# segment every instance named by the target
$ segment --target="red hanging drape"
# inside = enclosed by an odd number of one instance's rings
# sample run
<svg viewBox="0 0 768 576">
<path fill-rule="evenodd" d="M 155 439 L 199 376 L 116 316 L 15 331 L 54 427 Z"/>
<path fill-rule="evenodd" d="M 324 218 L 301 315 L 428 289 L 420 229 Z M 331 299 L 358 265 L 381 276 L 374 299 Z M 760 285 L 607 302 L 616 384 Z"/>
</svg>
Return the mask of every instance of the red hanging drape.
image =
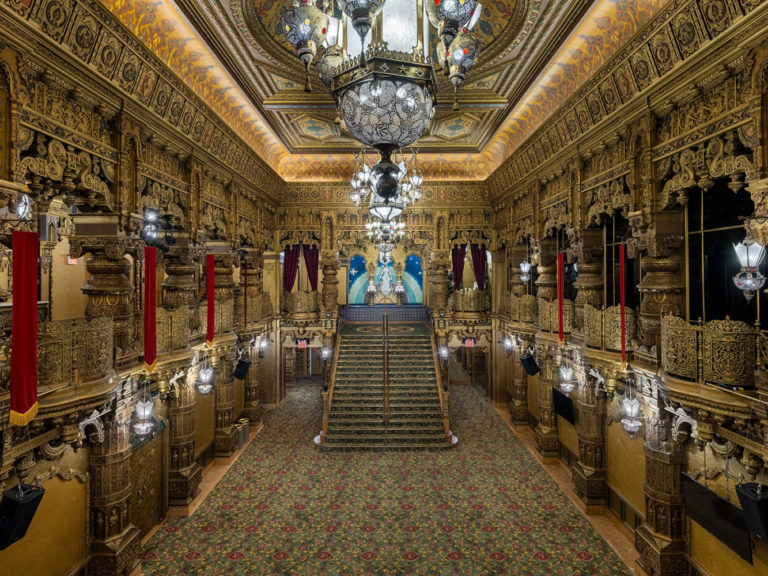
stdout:
<svg viewBox="0 0 768 576">
<path fill-rule="evenodd" d="M 621 357 L 622 365 L 626 367 L 626 335 L 625 312 L 625 246 L 622 242 L 619 247 L 620 267 L 620 315 L 621 337 Z"/>
<path fill-rule="evenodd" d="M 287 246 L 284 251 L 284 266 L 283 270 L 284 282 L 284 290 L 290 292 L 294 285 L 297 276 L 299 260 L 302 245 L 298 244 L 293 246 Z"/>
<path fill-rule="evenodd" d="M 145 266 L 144 275 L 144 368 L 150 373 L 155 367 L 157 354 L 156 333 L 156 247 L 144 246 L 144 262 Z"/>
<path fill-rule="evenodd" d="M 486 249 L 484 245 L 471 244 L 470 249 L 471 247 L 472 262 L 473 270 L 477 284 L 479 290 L 483 291 L 485 287 L 486 253 Z"/>
<path fill-rule="evenodd" d="M 17 426 L 26 426 L 38 413 L 37 390 L 37 310 L 39 242 L 37 233 L 21 231 L 12 231 L 12 276 L 13 284 L 11 350 L 10 399 L 10 423 Z"/>
<path fill-rule="evenodd" d="M 559 337 L 560 344 L 565 340 L 564 336 L 564 255 L 561 251 L 557 256 L 557 279 L 558 301 L 558 315 Z"/>
<path fill-rule="evenodd" d="M 318 275 L 319 251 L 316 246 L 303 245 L 303 251 L 304 259 L 306 264 L 310 285 L 312 291 L 317 291 L 318 287 Z"/>
<path fill-rule="evenodd" d="M 213 254 L 207 254 L 206 278 L 207 282 L 207 326 L 206 341 L 209 347 L 212 347 L 214 342 L 215 317 L 214 313 L 215 299 L 215 258 Z"/>
<path fill-rule="evenodd" d="M 454 290 L 460 290 L 463 278 L 464 264 L 467 246 L 466 244 L 459 246 L 454 246 L 452 250 L 452 257 L 453 279 Z"/>
</svg>

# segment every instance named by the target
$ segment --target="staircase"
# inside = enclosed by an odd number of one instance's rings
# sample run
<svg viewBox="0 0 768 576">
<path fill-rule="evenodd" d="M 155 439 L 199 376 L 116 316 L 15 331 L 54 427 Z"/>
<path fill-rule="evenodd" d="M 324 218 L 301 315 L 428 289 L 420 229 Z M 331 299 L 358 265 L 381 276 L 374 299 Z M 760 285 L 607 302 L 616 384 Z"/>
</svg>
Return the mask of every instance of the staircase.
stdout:
<svg viewBox="0 0 768 576">
<path fill-rule="evenodd" d="M 335 378 L 332 390 L 327 434 L 322 442 L 325 448 L 366 449 L 445 448 L 450 446 L 450 441 L 446 438 L 432 344 L 428 328 L 423 324 L 394 325 L 390 328 L 388 361 L 389 369 L 388 395 L 389 399 L 389 417 L 385 423 L 385 388 L 383 380 L 384 361 L 382 332 L 374 332 L 381 324 L 367 325 L 346 325 L 341 335 Z"/>
</svg>

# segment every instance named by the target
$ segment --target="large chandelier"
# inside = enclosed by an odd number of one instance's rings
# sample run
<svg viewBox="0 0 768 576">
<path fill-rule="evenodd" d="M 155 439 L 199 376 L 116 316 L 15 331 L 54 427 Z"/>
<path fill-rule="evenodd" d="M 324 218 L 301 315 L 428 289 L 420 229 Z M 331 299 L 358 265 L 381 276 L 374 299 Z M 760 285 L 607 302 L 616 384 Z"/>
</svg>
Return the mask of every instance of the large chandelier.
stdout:
<svg viewBox="0 0 768 576">
<path fill-rule="evenodd" d="M 475 0 L 406 0 L 336 0 L 342 18 L 335 18 L 330 0 L 321 0 L 322 9 L 317 7 L 316 0 L 295 0 L 292 7 L 283 11 L 282 24 L 285 36 L 309 71 L 314 60 L 320 79 L 331 89 L 349 133 L 364 145 L 379 150 L 384 164 L 395 150 L 409 146 L 421 137 L 434 114 L 437 88 L 433 64 L 428 55 L 431 43 L 428 21 L 434 26 L 440 39 L 439 52 L 456 91 L 479 55 L 480 44 L 468 34 L 479 18 L 482 8 Z M 315 59 L 319 44 L 324 48 L 320 59 Z"/>
</svg>

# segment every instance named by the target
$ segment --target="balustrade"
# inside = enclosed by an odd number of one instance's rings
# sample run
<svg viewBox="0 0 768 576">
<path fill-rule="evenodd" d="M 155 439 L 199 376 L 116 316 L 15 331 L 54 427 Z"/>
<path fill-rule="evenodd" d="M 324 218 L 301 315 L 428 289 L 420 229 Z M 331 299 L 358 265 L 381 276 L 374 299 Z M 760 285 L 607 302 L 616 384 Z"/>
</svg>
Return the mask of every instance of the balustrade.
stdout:
<svg viewBox="0 0 768 576">
<path fill-rule="evenodd" d="M 621 310 L 619 306 L 613 306 L 600 310 L 588 304 L 584 308 L 584 337 L 586 345 L 591 348 L 613 351 L 621 351 Z M 630 350 L 630 342 L 636 331 L 636 318 L 635 311 L 630 308 L 625 308 L 625 349 Z"/>
<path fill-rule="evenodd" d="M 487 293 L 483 291 L 472 289 L 463 289 L 453 293 L 451 297 L 451 306 L 455 313 L 480 313 L 490 311 L 490 299 Z"/>
<path fill-rule="evenodd" d="M 282 312 L 292 319 L 303 319 L 317 317 L 320 311 L 320 293 L 316 292 L 301 292 L 289 293 L 284 290 L 282 301 Z"/>
</svg>

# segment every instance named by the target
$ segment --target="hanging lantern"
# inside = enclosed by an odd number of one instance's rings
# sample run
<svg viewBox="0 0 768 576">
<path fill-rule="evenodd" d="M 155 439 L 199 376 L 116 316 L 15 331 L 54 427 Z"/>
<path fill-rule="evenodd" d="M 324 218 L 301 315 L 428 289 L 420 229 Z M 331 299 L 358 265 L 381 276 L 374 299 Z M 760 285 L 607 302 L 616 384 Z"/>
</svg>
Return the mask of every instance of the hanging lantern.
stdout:
<svg viewBox="0 0 768 576">
<path fill-rule="evenodd" d="M 154 428 L 154 423 L 151 419 L 151 414 L 154 406 L 154 402 L 151 398 L 147 397 L 139 402 L 137 402 L 135 410 L 137 421 L 134 425 L 134 430 L 137 435 L 141 436 L 145 436 L 151 433 Z"/>
<path fill-rule="evenodd" d="M 328 30 L 329 20 L 328 16 L 320 10 L 309 0 L 297 0 L 291 8 L 282 11 L 281 22 L 282 30 L 288 41 L 294 48 L 296 54 L 306 66 L 306 79 L 305 92 L 311 92 L 310 75 L 310 67 L 316 55 L 317 46 L 323 43 Z"/>
<path fill-rule="evenodd" d="M 732 278 L 735 286 L 742 291 L 747 301 L 750 301 L 756 291 L 762 288 L 765 282 L 765 277 L 760 273 L 758 268 L 764 257 L 765 253 L 765 248 L 748 235 L 743 242 L 733 246 L 740 264 L 741 268 L 740 272 Z"/>
<path fill-rule="evenodd" d="M 457 98 L 458 90 L 465 77 L 467 71 L 474 66 L 480 53 L 481 47 L 480 42 L 470 35 L 465 27 L 460 34 L 456 36 L 449 48 L 450 80 L 454 88 L 454 101 L 453 110 L 458 112 L 459 108 Z"/>
<path fill-rule="evenodd" d="M 520 282 L 527 283 L 530 279 L 531 263 L 526 261 L 520 262 Z"/>
<path fill-rule="evenodd" d="M 629 382 L 622 402 L 622 412 L 624 417 L 621 421 L 622 426 L 628 434 L 630 438 L 634 438 L 642 426 L 642 410 L 641 405 L 637 397 L 635 387 Z"/>
<path fill-rule="evenodd" d="M 330 87 L 335 76 L 339 73 L 344 59 L 342 47 L 335 45 L 326 48 L 321 57 L 316 64 L 316 69 L 321 80 L 325 86 Z"/>
<path fill-rule="evenodd" d="M 438 36 L 445 47 L 450 46 L 463 26 L 467 25 L 474 16 L 477 5 L 476 0 L 427 0 L 426 5 L 427 15 L 432 25 L 437 31 Z"/>
<path fill-rule="evenodd" d="M 212 366 L 210 365 L 208 357 L 206 356 L 201 367 L 198 372 L 197 390 L 202 394 L 207 395 L 213 388 L 213 379 L 214 371 Z"/>
<path fill-rule="evenodd" d="M 576 381 L 574 377 L 574 373 L 572 368 L 569 364 L 564 364 L 559 368 L 560 376 L 560 389 L 564 394 L 568 395 L 575 389 L 576 385 Z"/>
</svg>

